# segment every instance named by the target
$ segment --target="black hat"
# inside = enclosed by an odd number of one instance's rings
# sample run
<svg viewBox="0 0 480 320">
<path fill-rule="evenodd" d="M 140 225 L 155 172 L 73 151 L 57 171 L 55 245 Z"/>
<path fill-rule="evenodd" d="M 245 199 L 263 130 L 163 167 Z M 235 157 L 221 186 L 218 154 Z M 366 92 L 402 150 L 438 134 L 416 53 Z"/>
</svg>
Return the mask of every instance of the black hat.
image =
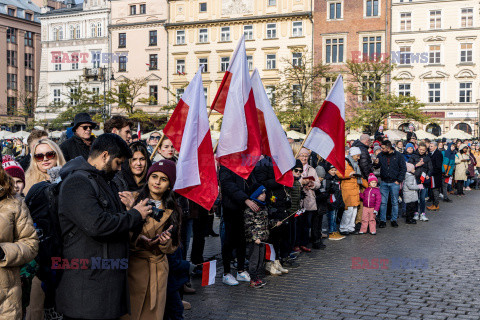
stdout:
<svg viewBox="0 0 480 320">
<path fill-rule="evenodd" d="M 298 159 L 296 159 L 296 163 L 294 167 L 293 168 L 293 169 L 298 168 L 302 169 L 303 171 L 303 166 L 302 162 Z"/>
<path fill-rule="evenodd" d="M 333 167 L 334 169 L 334 166 L 328 162 L 325 162 L 324 167 L 326 172 L 327 170 L 327 172 L 330 171 Z"/>
<path fill-rule="evenodd" d="M 74 131 L 82 124 L 87 123 L 92 125 L 94 130 L 97 126 L 97 123 L 96 123 L 92 120 L 90 115 L 87 113 L 80 113 L 75 115 L 74 121 L 72 130 Z"/>
</svg>

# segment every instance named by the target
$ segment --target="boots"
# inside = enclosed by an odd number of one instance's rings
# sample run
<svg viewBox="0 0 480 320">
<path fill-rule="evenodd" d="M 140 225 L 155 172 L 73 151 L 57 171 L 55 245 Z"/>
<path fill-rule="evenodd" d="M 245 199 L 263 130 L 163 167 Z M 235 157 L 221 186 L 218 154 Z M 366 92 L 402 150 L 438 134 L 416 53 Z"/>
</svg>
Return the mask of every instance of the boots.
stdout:
<svg viewBox="0 0 480 320">
<path fill-rule="evenodd" d="M 282 266 L 279 260 L 275 260 L 274 263 L 275 268 L 282 273 L 285 274 L 289 273 L 289 271 Z"/>
<path fill-rule="evenodd" d="M 282 275 L 282 272 L 278 270 L 277 269 L 274 264 L 275 263 L 269 262 L 267 262 L 265 266 L 265 270 L 269 273 L 274 276 L 278 276 Z"/>
<path fill-rule="evenodd" d="M 437 211 L 439 210 L 439 206 L 437 205 L 436 207 L 433 203 L 432 205 L 426 208 L 430 211 Z"/>
</svg>

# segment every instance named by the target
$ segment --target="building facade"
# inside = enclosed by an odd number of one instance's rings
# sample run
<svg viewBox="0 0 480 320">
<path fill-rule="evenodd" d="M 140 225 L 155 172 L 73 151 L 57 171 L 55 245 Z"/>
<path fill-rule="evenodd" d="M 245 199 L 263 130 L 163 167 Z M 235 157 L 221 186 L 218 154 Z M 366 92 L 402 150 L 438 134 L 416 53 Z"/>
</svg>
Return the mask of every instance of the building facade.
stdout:
<svg viewBox="0 0 480 320">
<path fill-rule="evenodd" d="M 479 82 L 479 59 L 480 41 L 479 32 L 480 26 L 479 3 L 472 0 L 438 1 L 417 1 L 410 2 L 395 0 L 392 5 L 392 55 L 396 56 L 397 68 L 394 75 L 398 80 L 392 82 L 392 90 L 401 95 L 413 95 L 426 105 L 424 109 L 427 114 L 437 120 L 437 124 L 431 123 L 423 125 L 415 123 L 416 128 L 424 129 L 438 136 L 452 129 L 459 129 L 471 134 L 478 136 Z M 409 124 L 402 119 L 389 119 L 389 129 L 402 129 Z"/>
<path fill-rule="evenodd" d="M 121 61 L 112 65 L 115 76 L 115 81 L 112 86 L 126 78 L 133 79 L 147 79 L 146 85 L 139 93 L 139 98 L 146 98 L 151 97 L 149 103 L 139 103 L 135 106 L 148 113 L 158 113 L 167 103 L 167 80 L 167 33 L 165 27 L 168 17 L 168 7 L 167 0 L 146 0 L 142 1 L 132 0 L 122 0 L 112 2 L 112 19 L 109 29 L 111 33 L 111 42 L 112 52 L 119 56 L 124 56 Z M 123 113 L 113 106 L 112 113 Z"/>
<path fill-rule="evenodd" d="M 287 65 L 286 60 L 297 58 L 293 52 L 300 50 L 311 53 L 313 42 L 312 15 L 311 0 L 203 0 L 199 1 L 187 0 L 169 0 L 170 19 L 167 25 L 169 54 L 167 63 L 169 88 L 171 93 L 168 98 L 171 103 L 180 99 L 186 85 L 193 77 L 200 65 L 204 65 L 203 81 L 207 107 L 211 104 L 230 62 L 230 58 L 242 34 L 245 38 L 247 55 L 250 70 L 257 68 L 268 93 L 272 94 L 273 86 L 283 79 L 282 71 Z"/>
<path fill-rule="evenodd" d="M 41 45 L 40 40 L 40 24 L 39 20 L 40 8 L 26 0 L 0 0 L 0 62 L 0 106 L 0 120 L 2 125 L 12 126 L 16 129 L 23 129 L 25 125 L 25 118 L 33 117 L 34 107 L 37 91 L 39 78 Z"/>
<path fill-rule="evenodd" d="M 110 16 L 110 2 L 106 0 L 88 0 L 81 4 L 76 5 L 69 1 L 67 7 L 47 12 L 40 17 L 42 29 L 42 52 L 39 89 L 40 93 L 37 105 L 36 120 L 49 121 L 53 120 L 63 109 L 50 107 L 63 102 L 75 105 L 76 101 L 68 101 L 68 90 L 65 84 L 70 81 L 82 81 L 88 77 L 87 87 L 97 96 L 103 95 L 104 90 L 109 90 L 109 81 L 111 74 L 111 64 L 117 57 L 111 53 L 109 46 L 108 27 Z"/>
</svg>

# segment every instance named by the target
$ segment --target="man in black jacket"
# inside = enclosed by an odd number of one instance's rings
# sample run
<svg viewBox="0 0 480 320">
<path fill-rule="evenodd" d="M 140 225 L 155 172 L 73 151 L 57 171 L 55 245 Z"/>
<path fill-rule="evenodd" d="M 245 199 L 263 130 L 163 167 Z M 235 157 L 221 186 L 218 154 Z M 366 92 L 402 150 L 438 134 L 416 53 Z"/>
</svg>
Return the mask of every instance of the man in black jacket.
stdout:
<svg viewBox="0 0 480 320">
<path fill-rule="evenodd" d="M 92 131 L 96 128 L 97 124 L 93 121 L 88 113 L 80 113 L 75 116 L 74 120 L 74 124 L 72 130 L 74 133 L 74 135 L 59 146 L 62 152 L 66 161 L 69 161 L 81 155 L 86 161 L 88 159 L 90 148 L 94 139 L 92 135 Z"/>
<path fill-rule="evenodd" d="M 391 223 L 392 227 L 398 227 L 397 221 L 398 215 L 398 201 L 400 188 L 400 184 L 404 181 L 406 173 L 406 163 L 403 155 L 396 151 L 389 140 L 384 140 L 381 147 L 382 151 L 378 156 L 375 162 L 375 167 L 380 167 L 380 174 L 382 183 L 381 183 L 380 188 L 382 199 L 380 211 L 380 220 L 379 228 L 385 228 L 386 224 L 386 214 L 388 201 L 388 197 L 390 196 L 392 205 L 392 214 Z"/>
<path fill-rule="evenodd" d="M 437 142 L 434 141 L 430 143 L 429 149 L 431 161 L 432 161 L 432 170 L 433 168 L 430 185 L 431 189 L 431 193 L 433 202 L 431 206 L 426 208 L 429 210 L 432 211 L 439 211 L 439 201 L 440 197 L 439 196 L 442 186 L 443 182 L 442 175 L 443 157 L 442 152 L 439 151 Z M 444 197 L 448 197 L 446 194 Z"/>
<path fill-rule="evenodd" d="M 364 179 L 368 180 L 369 174 L 373 172 L 373 166 L 370 154 L 369 155 L 368 149 L 371 141 L 370 140 L 370 136 L 367 134 L 362 134 L 359 139 L 355 141 L 352 145 L 352 147 L 358 147 L 361 151 L 361 153 L 360 158 L 358 162 L 362 175 Z"/>
<path fill-rule="evenodd" d="M 144 219 L 153 211 L 147 204 L 148 199 L 142 201 L 129 211 L 123 211 L 118 193 L 111 180 L 124 161 L 131 157 L 131 152 L 126 143 L 119 136 L 112 134 L 103 134 L 95 141 L 87 161 L 82 157 L 77 157 L 65 165 L 60 172 L 62 179 L 58 200 L 58 213 L 63 242 L 63 258 L 71 263 L 72 268 L 64 270 L 56 293 L 57 310 L 63 314 L 65 319 L 77 318 L 86 319 L 116 319 L 130 312 L 127 278 L 129 230 L 141 230 Z M 78 268 L 73 268 L 73 262 L 77 262 Z"/>
</svg>

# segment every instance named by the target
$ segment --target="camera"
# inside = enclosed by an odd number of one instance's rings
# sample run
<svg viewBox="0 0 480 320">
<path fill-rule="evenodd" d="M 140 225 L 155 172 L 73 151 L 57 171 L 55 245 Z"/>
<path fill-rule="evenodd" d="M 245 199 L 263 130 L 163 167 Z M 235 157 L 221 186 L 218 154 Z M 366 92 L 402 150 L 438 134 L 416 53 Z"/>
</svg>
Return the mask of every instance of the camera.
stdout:
<svg viewBox="0 0 480 320">
<path fill-rule="evenodd" d="M 150 216 L 158 222 L 160 222 L 160 221 L 163 216 L 163 212 L 164 214 L 165 210 L 157 208 L 155 205 L 155 203 L 151 201 L 150 201 L 146 204 L 149 205 L 152 207 L 152 213 L 148 215 Z"/>
</svg>

